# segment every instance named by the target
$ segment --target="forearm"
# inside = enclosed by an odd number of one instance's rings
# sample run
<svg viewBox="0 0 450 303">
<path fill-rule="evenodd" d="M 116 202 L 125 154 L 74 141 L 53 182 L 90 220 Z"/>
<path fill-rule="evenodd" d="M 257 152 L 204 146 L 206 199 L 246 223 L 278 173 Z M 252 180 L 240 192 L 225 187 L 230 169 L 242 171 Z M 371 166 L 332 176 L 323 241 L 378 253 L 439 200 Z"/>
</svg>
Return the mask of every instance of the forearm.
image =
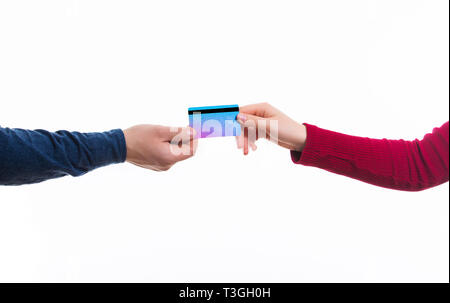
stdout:
<svg viewBox="0 0 450 303">
<path fill-rule="evenodd" d="M 331 172 L 343 175 L 376 185 L 399 190 L 416 191 L 432 187 L 448 181 L 449 177 L 449 159 L 448 122 L 440 128 L 435 129 L 432 134 L 428 134 L 421 140 L 408 141 L 400 140 L 373 139 L 346 135 L 322 129 L 315 126 L 306 124 L 307 130 L 306 144 L 302 152 L 291 152 L 292 159 L 295 163 L 322 168 Z"/>
<path fill-rule="evenodd" d="M 126 155 L 126 146 L 123 132 L 119 129 L 101 133 L 86 133 L 59 131 L 54 133 L 43 130 L 32 130 L 0 128 L 0 185 L 15 185 L 35 183 L 67 175 L 80 176 L 96 168 L 111 164 L 125 161 Z"/>
</svg>

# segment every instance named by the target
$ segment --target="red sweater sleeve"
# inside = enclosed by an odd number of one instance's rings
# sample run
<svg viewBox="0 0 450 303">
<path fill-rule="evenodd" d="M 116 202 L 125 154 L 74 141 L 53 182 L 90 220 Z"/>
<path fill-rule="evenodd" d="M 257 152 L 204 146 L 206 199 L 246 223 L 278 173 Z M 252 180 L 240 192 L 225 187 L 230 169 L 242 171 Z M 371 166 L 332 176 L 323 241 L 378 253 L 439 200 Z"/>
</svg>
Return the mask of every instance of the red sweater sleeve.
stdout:
<svg viewBox="0 0 450 303">
<path fill-rule="evenodd" d="M 409 191 L 418 191 L 439 185 L 449 180 L 449 121 L 439 128 L 435 128 L 432 133 L 425 135 L 423 139 L 410 141 L 401 140 L 373 139 L 347 135 L 323 129 L 313 125 L 305 124 L 307 131 L 307 140 L 304 150 L 300 152 L 291 151 L 291 157 L 294 163 L 321 168 L 331 172 L 346 176 L 372 184 L 388 188 Z"/>
</svg>

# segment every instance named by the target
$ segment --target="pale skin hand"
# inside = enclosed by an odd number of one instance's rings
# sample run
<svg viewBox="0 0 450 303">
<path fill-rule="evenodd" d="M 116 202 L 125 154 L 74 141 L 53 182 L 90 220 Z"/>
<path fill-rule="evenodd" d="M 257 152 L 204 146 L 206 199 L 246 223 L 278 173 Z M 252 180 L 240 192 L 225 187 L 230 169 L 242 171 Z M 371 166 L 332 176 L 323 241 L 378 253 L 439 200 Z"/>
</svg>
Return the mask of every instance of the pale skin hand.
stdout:
<svg viewBox="0 0 450 303">
<path fill-rule="evenodd" d="M 126 161 L 135 165 L 148 169 L 159 171 L 165 171 L 172 167 L 175 163 L 189 158 L 194 155 L 198 140 L 194 140 L 195 131 L 191 127 L 177 128 L 175 132 L 171 127 L 156 125 L 138 125 L 124 130 L 127 152 L 127 156 Z M 173 153 L 182 149 L 185 153 Z"/>
<path fill-rule="evenodd" d="M 302 124 L 296 122 L 274 107 L 267 103 L 259 103 L 240 107 L 240 112 L 237 117 L 238 122 L 242 125 L 242 131 L 240 136 L 236 137 L 238 149 L 243 149 L 244 155 L 247 155 L 249 151 L 249 144 L 252 150 L 256 150 L 255 142 L 259 137 L 256 128 L 257 130 L 259 124 L 265 121 L 266 128 L 266 139 L 273 139 L 277 138 L 277 144 L 280 146 L 290 150 L 302 151 L 305 145 L 307 136 L 306 131 L 306 127 Z M 270 120 L 274 120 L 278 121 L 278 130 L 270 129 Z M 249 136 L 249 132 L 253 132 L 256 132 L 256 136 Z M 274 134 L 274 130 L 278 132 L 278 134 Z"/>
</svg>

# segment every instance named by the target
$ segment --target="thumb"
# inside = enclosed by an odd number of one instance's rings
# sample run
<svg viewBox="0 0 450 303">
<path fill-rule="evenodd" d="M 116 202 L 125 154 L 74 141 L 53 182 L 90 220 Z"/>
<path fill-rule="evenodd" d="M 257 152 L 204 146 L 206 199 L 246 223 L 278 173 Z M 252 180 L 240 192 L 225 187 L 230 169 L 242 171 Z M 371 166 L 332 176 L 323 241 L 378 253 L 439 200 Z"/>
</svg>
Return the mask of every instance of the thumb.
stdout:
<svg viewBox="0 0 450 303">
<path fill-rule="evenodd" d="M 244 124 L 249 122 L 247 121 L 253 121 L 253 123 L 256 123 L 258 120 L 265 119 L 254 115 L 240 112 L 237 116 L 237 120 L 240 124 Z"/>
<path fill-rule="evenodd" d="M 174 156 L 174 160 L 178 162 L 179 161 L 192 157 L 195 153 L 197 146 L 197 139 L 194 138 L 196 134 L 195 130 L 189 127 L 185 127 L 178 130 L 178 131 L 172 138 L 169 142 L 169 146 L 172 154 Z"/>
<path fill-rule="evenodd" d="M 257 116 L 249 114 L 243 113 L 239 113 L 237 116 L 237 120 L 241 125 L 241 126 L 249 128 L 257 128 L 255 129 L 261 128 L 261 127 L 265 129 L 266 127 L 266 118 L 264 118 Z"/>
<path fill-rule="evenodd" d="M 245 135 L 245 129 L 247 129 L 246 135 L 243 136 L 248 137 L 253 149 L 256 149 L 256 146 L 254 146 L 254 141 L 258 140 L 258 138 L 263 138 L 270 139 L 270 122 L 269 118 L 262 118 L 262 117 L 244 113 L 239 113 L 236 120 L 240 123 L 243 128 Z M 244 140 L 244 154 L 247 145 Z"/>
</svg>

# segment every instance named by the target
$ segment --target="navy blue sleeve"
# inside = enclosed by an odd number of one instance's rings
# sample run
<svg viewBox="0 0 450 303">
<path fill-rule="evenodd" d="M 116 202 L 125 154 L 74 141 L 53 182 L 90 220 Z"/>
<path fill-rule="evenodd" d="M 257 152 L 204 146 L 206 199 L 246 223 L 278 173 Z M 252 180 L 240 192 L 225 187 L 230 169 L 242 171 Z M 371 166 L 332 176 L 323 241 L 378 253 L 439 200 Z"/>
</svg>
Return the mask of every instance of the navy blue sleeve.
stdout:
<svg viewBox="0 0 450 303">
<path fill-rule="evenodd" d="M 66 175 L 79 176 L 97 168 L 111 164 L 124 162 L 126 158 L 126 145 L 123 132 L 119 129 L 101 133 L 84 133 L 63 131 L 51 132 L 43 130 L 29 130 L 0 128 L 0 185 L 18 185 L 36 183 L 49 179 L 61 177 Z"/>
</svg>

